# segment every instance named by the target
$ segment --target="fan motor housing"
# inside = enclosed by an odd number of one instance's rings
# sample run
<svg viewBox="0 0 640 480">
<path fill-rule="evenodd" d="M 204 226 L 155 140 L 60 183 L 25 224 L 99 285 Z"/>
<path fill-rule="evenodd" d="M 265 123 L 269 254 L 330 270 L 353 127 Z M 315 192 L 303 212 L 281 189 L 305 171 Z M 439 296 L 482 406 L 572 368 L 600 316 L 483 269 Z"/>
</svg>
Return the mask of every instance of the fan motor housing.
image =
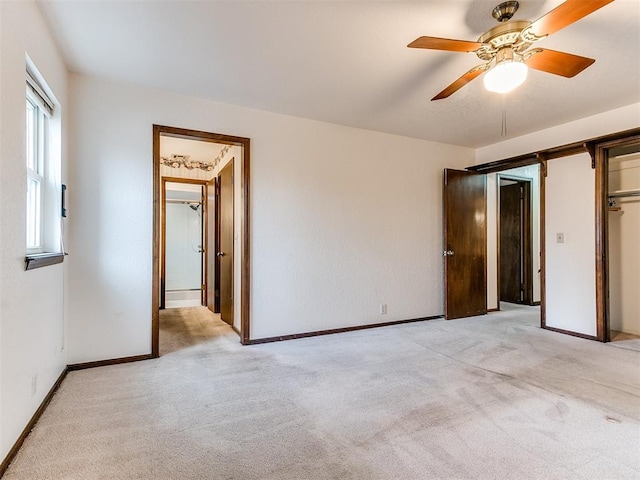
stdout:
<svg viewBox="0 0 640 480">
<path fill-rule="evenodd" d="M 488 45 L 475 52 L 480 59 L 487 61 L 491 60 L 496 54 L 498 50 L 507 47 L 511 47 L 516 53 L 521 53 L 531 46 L 531 42 L 524 41 L 521 36 L 521 32 L 529 26 L 531 22 L 524 20 L 515 20 L 502 23 L 496 26 L 479 37 L 478 42 Z"/>
</svg>

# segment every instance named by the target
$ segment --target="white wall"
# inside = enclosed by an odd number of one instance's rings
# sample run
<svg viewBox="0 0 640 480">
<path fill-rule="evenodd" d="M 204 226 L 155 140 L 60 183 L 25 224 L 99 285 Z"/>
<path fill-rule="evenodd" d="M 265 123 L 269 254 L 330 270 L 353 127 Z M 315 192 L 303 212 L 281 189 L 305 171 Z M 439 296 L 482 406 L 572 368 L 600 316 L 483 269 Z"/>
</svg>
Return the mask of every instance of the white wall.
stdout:
<svg viewBox="0 0 640 480">
<path fill-rule="evenodd" d="M 63 293 L 65 264 L 46 267 L 26 272 L 24 268 L 25 246 L 26 191 L 25 130 L 25 86 L 26 54 L 31 59 L 48 84 L 60 106 L 53 121 L 66 127 L 67 83 L 67 72 L 36 5 L 30 1 L 14 2 L 0 1 L 0 179 L 0 300 L 0 461 L 4 458 L 49 390 L 66 366 L 66 354 L 64 350 L 64 312 Z M 63 157 L 63 180 L 66 165 L 65 136 L 62 149 L 54 153 Z M 37 385 L 32 395 L 32 382 L 35 377 Z"/>
<path fill-rule="evenodd" d="M 189 204 L 167 202 L 166 207 L 166 258 L 165 287 L 166 291 L 175 290 L 200 290 L 202 282 L 202 255 L 197 249 L 201 242 L 201 232 L 202 222 L 199 215 L 200 209 L 196 212 L 190 208 Z M 197 202 L 201 201 L 198 194 Z"/>
<path fill-rule="evenodd" d="M 609 212 L 609 258 L 610 306 L 610 329 L 618 331 L 640 335 L 640 249 L 638 245 L 640 237 L 640 198 L 636 197 L 616 198 L 616 204 L 622 210 Z M 635 190 L 640 189 L 640 154 L 635 154 L 618 159 L 610 158 L 609 175 L 609 192 L 625 190 Z"/>
<path fill-rule="evenodd" d="M 588 153 L 549 161 L 545 186 L 546 194 L 545 204 L 546 234 L 545 238 L 546 252 L 546 326 L 596 336 L 595 267 L 595 170 L 591 168 L 591 159 Z M 557 243 L 557 233 L 564 234 L 564 243 Z"/>
<path fill-rule="evenodd" d="M 640 124 L 640 102 L 630 105 L 539 131 L 480 148 L 476 150 L 476 164 L 480 164 L 543 150 L 621 131 L 637 128 Z"/>
<path fill-rule="evenodd" d="M 150 349 L 152 224 L 152 123 L 252 138 L 251 209 L 252 221 L 251 338 L 257 338 L 442 314 L 441 170 L 446 166 L 461 168 L 473 163 L 473 150 L 258 111 L 72 74 L 75 171 L 71 182 L 77 194 L 69 247 L 75 252 L 70 261 L 70 363 L 148 353 Z M 388 305 L 388 315 L 378 314 L 380 302 Z"/>
</svg>

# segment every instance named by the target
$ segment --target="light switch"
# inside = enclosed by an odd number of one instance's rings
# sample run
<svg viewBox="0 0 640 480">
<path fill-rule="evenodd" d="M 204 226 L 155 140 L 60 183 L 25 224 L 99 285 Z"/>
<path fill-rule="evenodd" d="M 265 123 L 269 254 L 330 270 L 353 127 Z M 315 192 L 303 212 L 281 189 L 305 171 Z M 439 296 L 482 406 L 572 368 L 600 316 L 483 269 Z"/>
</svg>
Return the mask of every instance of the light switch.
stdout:
<svg viewBox="0 0 640 480">
<path fill-rule="evenodd" d="M 564 243 L 564 233 L 557 233 L 557 243 Z"/>
</svg>

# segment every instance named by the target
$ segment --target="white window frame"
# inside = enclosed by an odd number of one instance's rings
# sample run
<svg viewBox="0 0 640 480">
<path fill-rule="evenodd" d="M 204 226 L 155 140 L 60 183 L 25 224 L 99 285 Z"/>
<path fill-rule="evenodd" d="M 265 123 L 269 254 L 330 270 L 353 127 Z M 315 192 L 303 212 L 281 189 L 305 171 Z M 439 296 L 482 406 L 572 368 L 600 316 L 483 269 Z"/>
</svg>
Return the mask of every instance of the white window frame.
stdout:
<svg viewBox="0 0 640 480">
<path fill-rule="evenodd" d="M 40 100 L 28 88 L 26 98 L 27 116 L 26 141 L 27 194 L 27 236 L 26 241 L 27 253 L 42 253 L 44 249 L 44 203 L 46 184 L 47 169 L 49 161 L 49 122 L 50 116 Z M 31 120 L 31 128 L 29 128 L 29 120 Z"/>
<path fill-rule="evenodd" d="M 35 263 L 31 266 L 30 261 L 37 256 L 41 261 L 44 256 L 61 255 L 62 251 L 61 226 L 59 222 L 60 205 L 61 201 L 60 194 L 61 185 L 58 160 L 54 162 L 52 146 L 52 137 L 54 133 L 51 125 L 54 114 L 54 103 L 46 92 L 45 84 L 39 75 L 33 75 L 36 71 L 27 58 L 25 112 L 25 157 L 26 177 L 25 240 L 27 269 L 39 267 Z"/>
</svg>

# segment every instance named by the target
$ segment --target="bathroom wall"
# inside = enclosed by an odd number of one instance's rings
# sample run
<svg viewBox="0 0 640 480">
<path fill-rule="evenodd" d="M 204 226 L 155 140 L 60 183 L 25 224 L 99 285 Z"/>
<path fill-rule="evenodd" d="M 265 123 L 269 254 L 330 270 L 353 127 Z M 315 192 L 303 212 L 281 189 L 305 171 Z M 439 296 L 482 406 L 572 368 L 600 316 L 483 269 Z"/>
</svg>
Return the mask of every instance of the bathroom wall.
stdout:
<svg viewBox="0 0 640 480">
<path fill-rule="evenodd" d="M 201 254 L 199 250 L 202 246 L 202 213 L 200 186 L 188 185 L 189 190 L 173 190 L 176 184 L 167 182 L 166 203 L 165 209 L 166 215 L 165 285 L 165 291 L 178 290 L 200 290 L 202 278 Z M 191 207 L 197 205 L 195 210 Z"/>
</svg>

